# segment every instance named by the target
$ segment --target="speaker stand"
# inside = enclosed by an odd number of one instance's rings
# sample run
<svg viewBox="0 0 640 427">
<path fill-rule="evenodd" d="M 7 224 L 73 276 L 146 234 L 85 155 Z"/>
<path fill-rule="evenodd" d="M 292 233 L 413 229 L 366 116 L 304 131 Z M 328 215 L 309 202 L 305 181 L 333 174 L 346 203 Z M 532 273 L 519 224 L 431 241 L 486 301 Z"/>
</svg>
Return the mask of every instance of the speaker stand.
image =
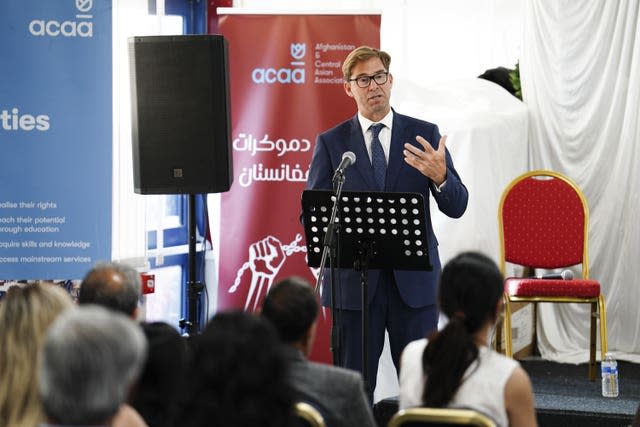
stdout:
<svg viewBox="0 0 640 427">
<path fill-rule="evenodd" d="M 195 194 L 188 194 L 188 232 L 189 236 L 188 243 L 188 279 L 187 283 L 188 301 L 188 319 L 181 319 L 179 323 L 181 328 L 185 329 L 188 336 L 192 336 L 200 332 L 200 322 L 198 312 L 198 304 L 200 300 L 202 292 L 204 288 L 203 284 L 197 281 L 196 268 L 196 243 L 197 229 L 195 207 Z"/>
</svg>

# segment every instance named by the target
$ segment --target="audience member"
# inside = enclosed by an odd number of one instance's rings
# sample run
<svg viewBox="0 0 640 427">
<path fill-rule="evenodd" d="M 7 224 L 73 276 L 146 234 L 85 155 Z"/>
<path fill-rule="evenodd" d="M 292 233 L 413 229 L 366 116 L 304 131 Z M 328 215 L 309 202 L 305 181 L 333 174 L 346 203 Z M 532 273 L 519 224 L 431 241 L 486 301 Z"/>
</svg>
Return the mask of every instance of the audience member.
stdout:
<svg viewBox="0 0 640 427">
<path fill-rule="evenodd" d="M 73 307 L 71 296 L 58 286 L 36 283 L 23 286 L 16 285 L 10 288 L 0 303 L 0 426 L 23 427 L 35 427 L 42 421 L 43 417 L 38 391 L 38 373 L 37 368 L 46 331 L 55 318 L 63 311 Z"/>
<path fill-rule="evenodd" d="M 309 403 L 318 408 L 324 417 L 327 425 L 333 427 L 368 426 L 376 426 L 360 373 L 342 368 L 308 361 L 307 358 L 311 352 L 315 338 L 319 306 L 316 295 L 308 282 L 301 278 L 293 277 L 282 280 L 270 289 L 263 302 L 262 315 L 274 325 L 282 341 L 286 344 L 285 351 L 290 363 L 290 377 L 293 386 L 296 390 L 298 399 Z"/>
<path fill-rule="evenodd" d="M 454 257 L 443 269 L 439 285 L 439 307 L 449 320 L 443 330 L 433 333 L 430 337 L 412 342 L 405 348 L 401 359 L 400 382 L 400 409 L 416 406 L 439 407 L 465 407 L 477 410 L 492 418 L 500 426 L 536 426 L 536 421 L 532 389 L 529 377 L 516 361 L 492 350 L 488 345 L 488 336 L 502 309 L 503 279 L 496 265 L 490 258 L 476 252 L 467 252 Z"/>
<path fill-rule="evenodd" d="M 84 304 L 89 303 L 104 306 L 121 312 L 136 320 L 138 314 L 138 304 L 141 293 L 141 283 L 139 273 L 133 268 L 125 264 L 114 262 L 98 263 L 87 273 L 81 282 L 78 297 L 78 304 Z"/>
<path fill-rule="evenodd" d="M 160 427 L 179 426 L 178 419 L 184 398 L 184 386 L 186 378 L 188 362 L 188 348 L 187 341 L 169 324 L 162 322 L 140 323 L 148 343 L 148 356 L 141 375 L 133 390 L 130 403 L 144 419 L 150 427 Z"/>
<path fill-rule="evenodd" d="M 201 334 L 192 338 L 193 349 L 192 371 L 189 377 L 189 394 L 180 426 L 197 427 L 205 426 L 236 427 L 258 426 L 263 427 L 289 427 L 293 421 L 294 392 L 287 380 L 287 363 L 282 346 L 273 327 L 266 319 L 241 311 L 219 312 L 210 321 Z"/>
<path fill-rule="evenodd" d="M 95 305 L 86 305 L 64 313 L 55 320 L 48 331 L 42 354 L 42 362 L 40 366 L 40 395 L 46 417 L 50 425 L 65 426 L 112 425 L 114 418 L 127 396 L 129 389 L 137 377 L 145 360 L 147 345 L 145 337 L 138 325 L 125 316 Z"/>
</svg>

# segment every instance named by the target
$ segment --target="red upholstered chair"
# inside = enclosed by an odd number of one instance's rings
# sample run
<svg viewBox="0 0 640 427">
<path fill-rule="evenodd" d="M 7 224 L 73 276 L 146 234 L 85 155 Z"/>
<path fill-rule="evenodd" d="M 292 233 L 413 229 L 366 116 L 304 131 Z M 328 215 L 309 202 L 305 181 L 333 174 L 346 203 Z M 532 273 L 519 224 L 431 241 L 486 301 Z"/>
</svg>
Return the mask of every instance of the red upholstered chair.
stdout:
<svg viewBox="0 0 640 427">
<path fill-rule="evenodd" d="M 555 269 L 581 265 L 583 277 L 570 280 L 554 279 L 520 278 L 510 277 L 505 279 L 504 297 L 505 305 L 504 315 L 505 351 L 507 356 L 512 357 L 511 314 L 511 302 L 590 303 L 590 345 L 589 378 L 593 381 L 596 376 L 596 338 L 597 320 L 600 319 L 601 354 L 603 359 L 607 349 L 606 315 L 604 299 L 598 281 L 589 279 L 588 240 L 588 206 L 584 195 L 573 181 L 559 173 L 545 170 L 537 170 L 520 175 L 507 186 L 500 201 L 498 215 L 500 239 L 500 270 L 505 274 L 506 262 L 535 269 Z"/>
</svg>

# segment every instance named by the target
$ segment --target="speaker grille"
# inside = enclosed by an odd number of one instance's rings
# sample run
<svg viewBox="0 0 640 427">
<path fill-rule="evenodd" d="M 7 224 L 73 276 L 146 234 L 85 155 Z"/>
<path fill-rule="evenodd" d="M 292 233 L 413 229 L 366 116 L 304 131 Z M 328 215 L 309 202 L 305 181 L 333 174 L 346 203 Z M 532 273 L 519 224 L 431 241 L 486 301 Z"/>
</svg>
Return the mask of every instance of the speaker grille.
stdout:
<svg viewBox="0 0 640 427">
<path fill-rule="evenodd" d="M 128 40 L 131 71 L 130 80 L 131 84 L 134 191 L 141 194 L 188 194 L 228 192 L 233 179 L 232 163 L 227 52 L 227 41 L 220 35 L 185 36 L 163 36 L 133 37 Z"/>
</svg>

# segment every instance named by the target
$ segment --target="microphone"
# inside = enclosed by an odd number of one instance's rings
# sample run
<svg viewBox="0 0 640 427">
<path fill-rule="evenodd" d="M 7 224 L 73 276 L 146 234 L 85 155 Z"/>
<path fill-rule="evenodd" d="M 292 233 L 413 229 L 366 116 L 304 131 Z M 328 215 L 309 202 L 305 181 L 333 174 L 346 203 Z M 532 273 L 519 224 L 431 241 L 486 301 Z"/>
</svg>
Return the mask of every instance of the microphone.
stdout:
<svg viewBox="0 0 640 427">
<path fill-rule="evenodd" d="M 336 170 L 334 174 L 333 179 L 334 180 L 339 176 L 343 175 L 345 170 L 356 161 L 356 157 L 354 153 L 349 150 L 342 155 L 342 159 Z"/>
<path fill-rule="evenodd" d="M 569 270 L 563 270 L 562 272 L 558 273 L 549 273 L 535 276 L 536 279 L 561 280 L 572 280 L 574 277 L 573 271 Z"/>
</svg>

